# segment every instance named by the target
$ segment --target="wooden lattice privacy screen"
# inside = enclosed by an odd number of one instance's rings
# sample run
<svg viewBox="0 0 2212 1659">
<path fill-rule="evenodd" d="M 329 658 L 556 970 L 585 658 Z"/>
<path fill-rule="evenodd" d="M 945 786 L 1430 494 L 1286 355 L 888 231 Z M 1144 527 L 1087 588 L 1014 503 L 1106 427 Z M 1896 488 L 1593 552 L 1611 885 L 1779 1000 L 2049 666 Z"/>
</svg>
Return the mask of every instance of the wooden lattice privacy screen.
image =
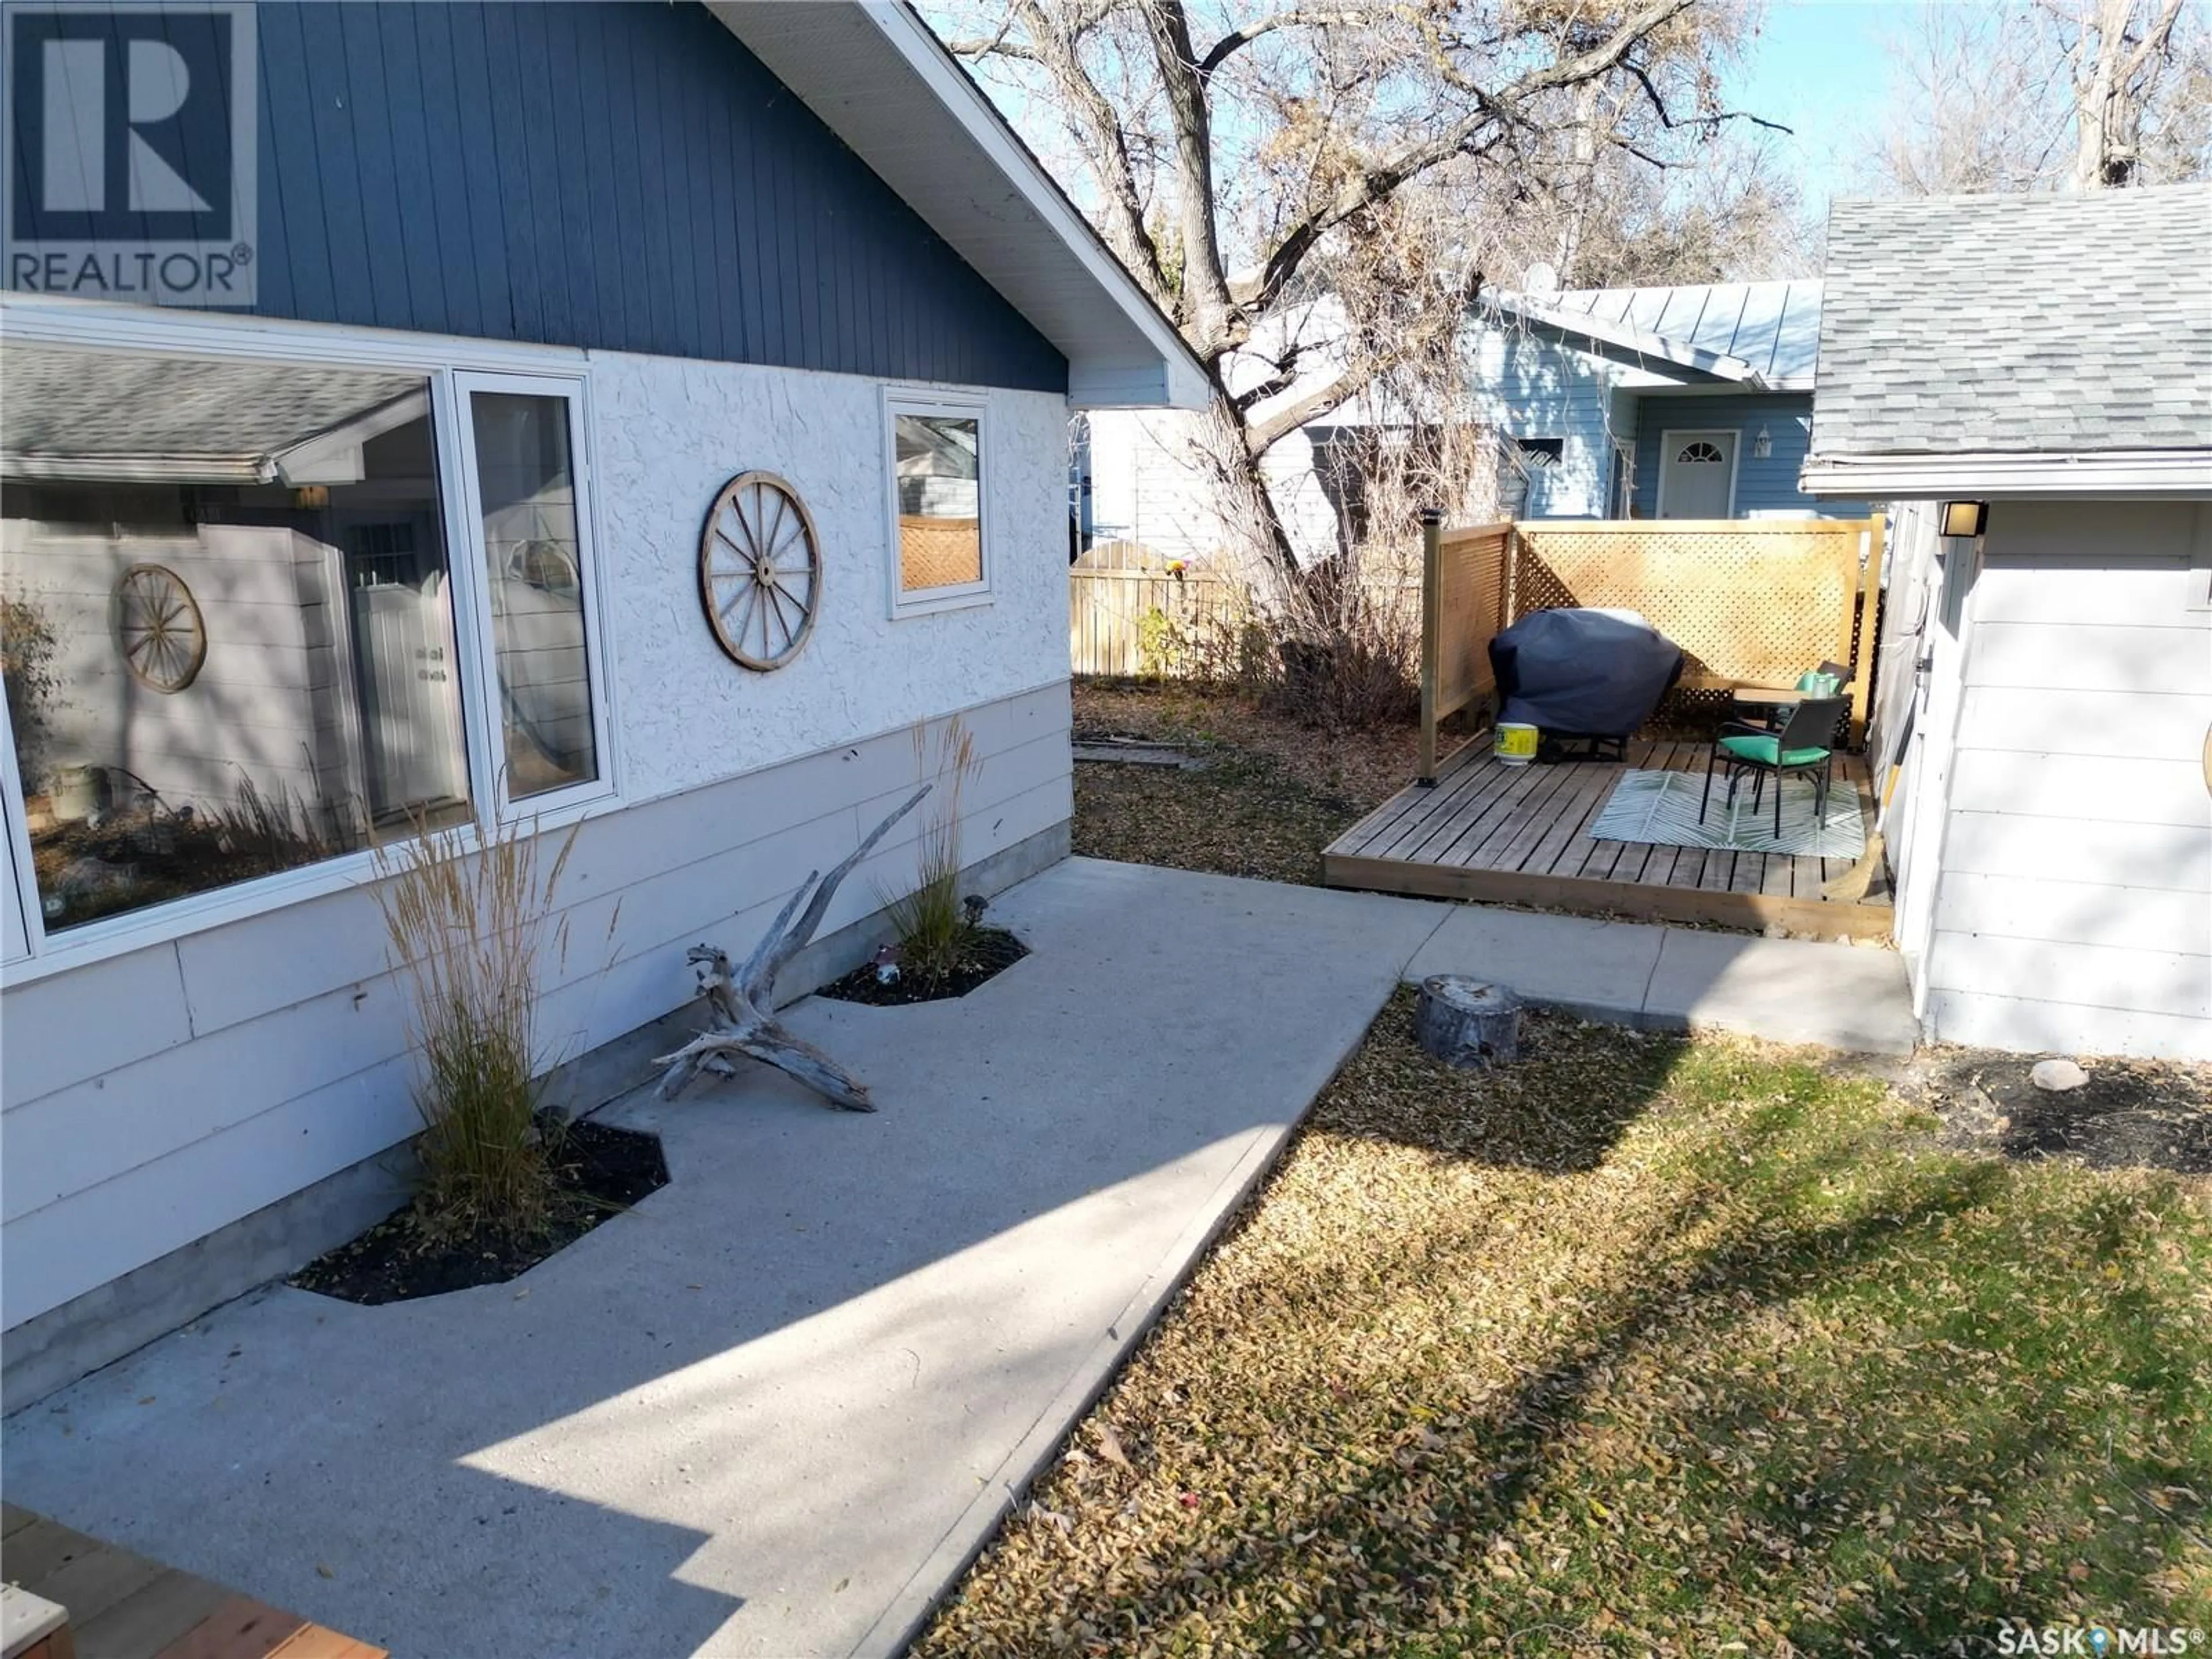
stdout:
<svg viewBox="0 0 2212 1659">
<path fill-rule="evenodd" d="M 902 588 L 906 592 L 977 582 L 982 578 L 978 520 L 902 514 L 898 520 Z"/>
<path fill-rule="evenodd" d="M 1434 538 L 1433 553 L 1425 552 L 1422 644 L 1420 775 L 1425 779 L 1436 776 L 1436 731 L 1438 721 L 1496 690 L 1487 648 L 1491 638 L 1504 626 L 1514 536 L 1513 524 L 1500 524 L 1441 531 Z"/>
<path fill-rule="evenodd" d="M 1502 627 L 1536 611 L 1568 606 L 1632 609 L 1685 651 L 1684 686 L 1695 690 L 1793 686 L 1800 674 L 1827 659 L 1850 665 L 1853 740 L 1863 730 L 1883 539 L 1882 519 L 1862 520 L 1539 521 L 1443 532 L 1436 540 L 1434 605 L 1426 609 L 1424 629 L 1422 776 L 1434 777 L 1435 721 L 1491 691 L 1487 644 Z"/>
</svg>

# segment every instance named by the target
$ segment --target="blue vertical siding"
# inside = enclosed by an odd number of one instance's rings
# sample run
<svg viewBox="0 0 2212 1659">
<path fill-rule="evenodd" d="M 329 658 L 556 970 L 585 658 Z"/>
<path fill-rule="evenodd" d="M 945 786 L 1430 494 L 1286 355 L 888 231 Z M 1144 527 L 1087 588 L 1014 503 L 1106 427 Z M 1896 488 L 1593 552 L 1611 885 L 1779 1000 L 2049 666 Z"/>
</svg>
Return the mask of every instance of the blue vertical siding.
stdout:
<svg viewBox="0 0 2212 1659">
<path fill-rule="evenodd" d="M 1603 518 L 1614 458 L 1608 419 L 1615 373 L 1606 361 L 1522 330 L 1484 325 L 1475 333 L 1476 385 L 1486 417 L 1507 439 L 1560 438 L 1564 447 L 1559 465 L 1531 474 L 1523 517 Z"/>
<path fill-rule="evenodd" d="M 264 0 L 258 9 L 260 101 L 258 311 L 316 321 L 1064 392 L 1066 360 L 702 7 L 692 3 L 286 3 Z"/>
<path fill-rule="evenodd" d="M 1871 513 L 1869 504 L 1817 499 L 1802 493 L 1796 484 L 1808 445 L 1813 400 L 1811 393 L 1753 395 L 1645 395 L 1638 401 L 1632 508 L 1637 517 L 1656 517 L 1662 433 L 1669 429 L 1732 429 L 1740 433 L 1734 518 L 1766 511 L 1811 511 L 1822 517 L 1861 518 Z M 1762 459 L 1753 455 L 1753 443 L 1763 426 L 1771 436 L 1771 455 Z"/>
</svg>

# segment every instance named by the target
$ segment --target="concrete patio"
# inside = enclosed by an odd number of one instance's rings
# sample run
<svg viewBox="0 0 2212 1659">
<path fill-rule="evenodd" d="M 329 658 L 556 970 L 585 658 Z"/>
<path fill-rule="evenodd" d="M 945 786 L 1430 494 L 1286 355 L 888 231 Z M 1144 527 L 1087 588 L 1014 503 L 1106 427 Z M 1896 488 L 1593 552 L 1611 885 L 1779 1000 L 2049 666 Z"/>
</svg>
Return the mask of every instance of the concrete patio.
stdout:
<svg viewBox="0 0 2212 1659">
<path fill-rule="evenodd" d="M 421 1659 L 574 1653 L 820 1655 L 895 1652 L 1126 1353 L 1402 977 L 1446 969 L 1492 975 L 1541 999 L 1647 1025 L 1717 1024 L 1866 1048 L 1911 1046 L 1902 972 L 1890 953 L 1516 914 L 1073 860 L 1002 896 L 992 913 L 1030 943 L 1032 956 L 963 1000 L 891 1010 L 809 1000 L 789 1019 L 869 1080 L 883 1109 L 872 1117 L 828 1112 L 775 1073 L 610 1108 L 611 1118 L 663 1134 L 672 1183 L 512 1285 L 371 1309 L 277 1286 L 240 1300 L 9 1420 L 4 1443 L 9 1500 Z"/>
</svg>

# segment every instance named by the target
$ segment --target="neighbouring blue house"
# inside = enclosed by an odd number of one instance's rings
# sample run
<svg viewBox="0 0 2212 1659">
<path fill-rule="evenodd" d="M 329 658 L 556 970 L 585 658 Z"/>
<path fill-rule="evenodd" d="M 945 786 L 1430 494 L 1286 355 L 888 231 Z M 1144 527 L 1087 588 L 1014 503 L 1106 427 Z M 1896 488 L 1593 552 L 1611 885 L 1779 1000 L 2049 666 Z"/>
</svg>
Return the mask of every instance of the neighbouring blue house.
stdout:
<svg viewBox="0 0 2212 1659">
<path fill-rule="evenodd" d="M 1494 434 L 1498 512 L 1510 517 L 1735 519 L 1787 516 L 1865 517 L 1867 503 L 1814 498 L 1797 487 L 1811 428 L 1820 319 L 1820 282 L 1579 290 L 1552 295 L 1487 293 L 1464 335 L 1477 416 Z M 1207 558 L 1240 538 L 1237 505 L 1218 497 L 1204 451 L 1204 416 L 1127 410 L 1091 415 L 1075 442 L 1071 508 L 1085 538 L 1134 541 L 1160 557 Z M 1274 504 L 1302 562 L 1329 556 L 1364 535 L 1364 507 L 1358 469 L 1378 434 L 1416 422 L 1417 415 L 1385 399 L 1363 396 L 1279 440 L 1261 462 Z M 1258 416 L 1305 395 L 1340 369 L 1341 308 L 1325 298 L 1272 320 L 1262 338 L 1229 365 L 1232 387 L 1262 380 L 1286 343 L 1301 347 L 1299 375 L 1252 410 Z"/>
<path fill-rule="evenodd" d="M 1809 440 L 1820 328 L 1821 284 L 1815 280 L 1730 284 L 1578 290 L 1540 295 L 1501 292 L 1487 300 L 1474 339 L 1478 393 L 1499 437 L 1502 507 L 1514 517 L 1735 519 L 1780 516 L 1863 516 L 1865 503 L 1813 498 L 1797 487 Z"/>
</svg>

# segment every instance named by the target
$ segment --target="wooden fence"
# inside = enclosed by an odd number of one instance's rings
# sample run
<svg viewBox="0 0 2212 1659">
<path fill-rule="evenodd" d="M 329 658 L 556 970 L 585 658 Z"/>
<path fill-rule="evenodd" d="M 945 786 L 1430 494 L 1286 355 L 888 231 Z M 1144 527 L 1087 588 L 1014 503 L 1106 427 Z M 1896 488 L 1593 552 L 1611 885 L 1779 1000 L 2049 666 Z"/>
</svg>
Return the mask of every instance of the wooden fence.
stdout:
<svg viewBox="0 0 2212 1659">
<path fill-rule="evenodd" d="M 1621 608 L 1637 611 L 1686 653 L 1682 686 L 1702 690 L 1792 687 L 1800 674 L 1826 659 L 1850 665 L 1850 732 L 1855 744 L 1864 729 L 1885 523 L 1880 516 L 1866 520 L 1585 521 L 1549 520 L 1435 532 L 1425 550 L 1422 684 L 1421 776 L 1435 778 L 1436 723 L 1491 692 L 1487 647 L 1500 629 L 1536 611 L 1567 606 Z"/>
<path fill-rule="evenodd" d="M 1190 569 L 1178 574 L 1155 569 L 1078 568 L 1070 571 L 1070 643 L 1072 672 L 1079 675 L 1175 677 L 1194 674 L 1233 646 L 1235 633 L 1251 614 L 1250 590 L 1242 581 L 1210 571 Z"/>
</svg>

